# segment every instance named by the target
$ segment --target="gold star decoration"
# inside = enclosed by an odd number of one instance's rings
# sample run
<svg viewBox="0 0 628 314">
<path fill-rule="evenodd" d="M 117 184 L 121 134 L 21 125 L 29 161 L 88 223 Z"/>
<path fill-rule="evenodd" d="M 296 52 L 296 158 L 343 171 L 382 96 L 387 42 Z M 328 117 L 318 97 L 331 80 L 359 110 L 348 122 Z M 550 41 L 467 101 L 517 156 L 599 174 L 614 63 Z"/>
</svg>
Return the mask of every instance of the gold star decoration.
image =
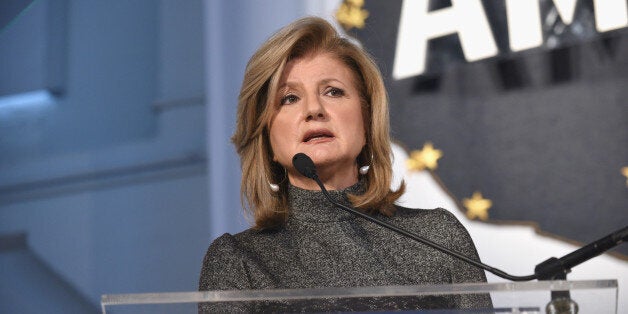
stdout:
<svg viewBox="0 0 628 314">
<path fill-rule="evenodd" d="M 479 191 L 473 193 L 472 198 L 467 198 L 463 199 L 463 206 L 467 209 L 466 216 L 470 219 L 474 219 L 478 218 L 484 221 L 488 219 L 488 211 L 491 206 L 492 208 L 492 201 L 488 199 L 485 199 Z"/>
<path fill-rule="evenodd" d="M 443 151 L 434 148 L 432 142 L 426 142 L 421 150 L 416 150 L 411 152 L 410 158 L 406 161 L 406 165 L 409 170 L 414 171 L 421 171 L 425 169 L 435 170 L 438 166 L 438 161 L 443 155 Z"/>
<path fill-rule="evenodd" d="M 627 167 L 623 167 L 621 170 L 621 172 L 626 178 L 626 185 L 628 188 L 628 165 Z"/>
<path fill-rule="evenodd" d="M 366 19 L 369 15 L 368 11 L 363 9 L 362 8 L 364 4 L 364 0 L 345 0 L 340 6 L 336 12 L 336 19 L 346 30 L 350 30 L 352 28 L 358 28 L 360 29 L 364 27 Z"/>
</svg>

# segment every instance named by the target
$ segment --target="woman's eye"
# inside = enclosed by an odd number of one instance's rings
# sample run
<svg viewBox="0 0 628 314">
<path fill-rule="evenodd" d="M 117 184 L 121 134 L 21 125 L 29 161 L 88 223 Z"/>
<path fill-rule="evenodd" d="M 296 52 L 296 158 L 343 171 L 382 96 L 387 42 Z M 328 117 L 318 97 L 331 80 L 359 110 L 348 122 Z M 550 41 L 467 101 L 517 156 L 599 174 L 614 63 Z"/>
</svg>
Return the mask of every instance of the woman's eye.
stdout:
<svg viewBox="0 0 628 314">
<path fill-rule="evenodd" d="M 281 105 L 291 104 L 297 102 L 299 99 L 296 95 L 290 94 L 285 96 L 281 98 Z"/>
<path fill-rule="evenodd" d="M 339 88 L 332 87 L 328 89 L 325 94 L 334 97 L 340 97 L 345 95 L 344 90 L 343 90 Z"/>
</svg>

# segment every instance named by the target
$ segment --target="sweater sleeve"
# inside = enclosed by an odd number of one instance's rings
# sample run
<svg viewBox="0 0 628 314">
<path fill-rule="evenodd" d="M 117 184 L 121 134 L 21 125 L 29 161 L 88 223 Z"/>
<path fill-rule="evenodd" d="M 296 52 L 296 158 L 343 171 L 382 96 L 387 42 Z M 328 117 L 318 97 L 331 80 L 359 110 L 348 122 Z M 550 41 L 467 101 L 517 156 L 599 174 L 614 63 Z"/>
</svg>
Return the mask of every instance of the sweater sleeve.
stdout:
<svg viewBox="0 0 628 314">
<path fill-rule="evenodd" d="M 235 290 L 250 289 L 250 284 L 248 280 L 248 276 L 243 261 L 243 257 L 233 236 L 226 233 L 215 240 L 209 247 L 204 258 L 201 270 L 199 282 L 199 290 Z"/>
<path fill-rule="evenodd" d="M 234 290 L 251 289 L 250 284 L 244 262 L 243 255 L 238 246 L 236 241 L 232 235 L 226 233 L 215 240 L 209 247 L 204 258 L 200 274 L 199 285 L 199 291 L 224 290 Z M 199 303 L 198 306 L 199 313 L 233 313 L 250 312 L 249 304 L 242 302 L 219 302 L 215 303 Z"/>
<path fill-rule="evenodd" d="M 480 259 L 472 239 L 467 230 L 453 214 L 446 210 L 442 209 L 438 209 L 442 214 L 446 222 L 450 227 L 448 236 L 451 249 L 479 262 Z M 456 258 L 453 258 L 451 267 L 452 271 L 452 283 L 479 282 L 486 282 L 486 278 L 484 270 Z M 470 295 L 459 295 L 456 301 L 458 308 L 473 308 L 477 309 L 484 308 L 492 308 L 492 302 L 489 294 L 474 294 Z"/>
</svg>

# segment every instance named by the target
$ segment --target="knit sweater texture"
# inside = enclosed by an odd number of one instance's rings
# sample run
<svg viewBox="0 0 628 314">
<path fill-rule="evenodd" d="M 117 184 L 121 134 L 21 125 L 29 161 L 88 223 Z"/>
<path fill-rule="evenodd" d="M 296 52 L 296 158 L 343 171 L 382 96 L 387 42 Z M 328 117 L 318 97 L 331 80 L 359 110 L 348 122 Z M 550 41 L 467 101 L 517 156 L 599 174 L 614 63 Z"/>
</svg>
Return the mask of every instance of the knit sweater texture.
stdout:
<svg viewBox="0 0 628 314">
<path fill-rule="evenodd" d="M 335 207 L 328 201 L 320 191 L 311 191 L 289 186 L 290 213 L 286 223 L 281 227 L 269 230 L 258 230 L 250 229 L 234 235 L 225 234 L 216 239 L 209 247 L 203 261 L 199 283 L 199 290 L 282 289 L 441 284 L 487 281 L 483 271 L 420 243 L 416 242 Z M 199 312 L 307 312 L 393 310 L 441 308 L 491 308 L 491 301 L 489 295 L 451 295 L 435 297 L 387 297 L 356 299 L 332 299 L 324 301 L 281 301 L 248 303 L 232 302 L 221 304 L 199 304 Z M 398 207 L 393 217 L 374 215 L 379 219 L 412 232 L 479 261 L 475 247 L 467 231 L 453 215 L 444 209 L 423 210 Z M 346 193 L 359 194 L 363 192 L 363 184 L 359 183 L 342 191 L 329 191 L 333 198 L 338 202 L 351 206 Z"/>
</svg>

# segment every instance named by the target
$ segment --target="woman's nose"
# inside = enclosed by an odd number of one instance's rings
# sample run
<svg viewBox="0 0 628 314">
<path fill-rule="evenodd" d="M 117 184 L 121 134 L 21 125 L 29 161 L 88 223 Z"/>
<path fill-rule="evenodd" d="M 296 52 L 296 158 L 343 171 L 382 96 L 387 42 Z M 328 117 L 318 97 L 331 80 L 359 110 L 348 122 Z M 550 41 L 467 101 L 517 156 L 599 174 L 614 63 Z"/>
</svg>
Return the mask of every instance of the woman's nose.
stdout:
<svg viewBox="0 0 628 314">
<path fill-rule="evenodd" d="M 306 121 L 317 120 L 326 118 L 325 117 L 325 111 L 323 106 L 318 97 L 312 97 L 306 101 Z"/>
</svg>

